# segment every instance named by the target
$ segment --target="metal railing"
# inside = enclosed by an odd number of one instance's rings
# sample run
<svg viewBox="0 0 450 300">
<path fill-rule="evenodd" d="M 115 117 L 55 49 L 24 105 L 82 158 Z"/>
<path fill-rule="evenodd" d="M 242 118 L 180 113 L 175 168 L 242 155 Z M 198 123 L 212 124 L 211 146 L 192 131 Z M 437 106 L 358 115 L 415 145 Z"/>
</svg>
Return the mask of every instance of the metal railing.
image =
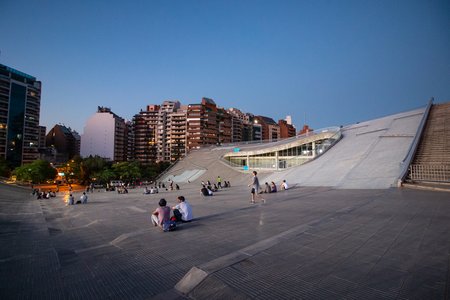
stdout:
<svg viewBox="0 0 450 300">
<path fill-rule="evenodd" d="M 412 181 L 420 181 L 443 182 L 450 182 L 450 165 L 435 164 L 429 164 L 425 165 L 419 164 L 413 164 L 409 166 L 409 176 Z"/>
<path fill-rule="evenodd" d="M 407 154 L 401 163 L 402 170 L 401 171 L 397 181 L 397 186 L 401 186 L 405 179 L 408 174 L 409 168 L 408 166 L 410 165 L 416 153 L 419 143 L 424 131 L 425 125 L 429 115 L 431 108 L 433 104 L 434 98 L 431 98 L 428 103 L 424 113 L 421 121 L 416 132 L 414 139 L 409 148 Z"/>
</svg>

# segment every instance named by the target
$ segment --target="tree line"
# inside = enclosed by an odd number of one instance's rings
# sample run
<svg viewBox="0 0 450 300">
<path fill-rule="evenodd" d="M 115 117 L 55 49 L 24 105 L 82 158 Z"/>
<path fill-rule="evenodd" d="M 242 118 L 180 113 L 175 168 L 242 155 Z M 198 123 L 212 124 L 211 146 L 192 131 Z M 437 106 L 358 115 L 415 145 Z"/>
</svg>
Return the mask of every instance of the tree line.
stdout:
<svg viewBox="0 0 450 300">
<path fill-rule="evenodd" d="M 4 159 L 0 159 L 0 176 L 5 177 L 15 176 L 17 181 L 27 182 L 37 184 L 55 180 L 57 177 L 58 173 L 64 173 L 62 177 L 66 182 L 86 184 L 93 182 L 103 184 L 108 183 L 110 180 L 119 179 L 125 182 L 148 181 L 153 180 L 161 173 L 170 166 L 170 162 L 162 162 L 145 165 L 137 161 L 117 162 L 117 163 L 106 160 L 98 156 L 91 156 L 84 158 L 77 156 L 63 164 L 53 165 L 50 162 L 40 159 L 13 169 L 8 166 L 8 162 Z"/>
</svg>

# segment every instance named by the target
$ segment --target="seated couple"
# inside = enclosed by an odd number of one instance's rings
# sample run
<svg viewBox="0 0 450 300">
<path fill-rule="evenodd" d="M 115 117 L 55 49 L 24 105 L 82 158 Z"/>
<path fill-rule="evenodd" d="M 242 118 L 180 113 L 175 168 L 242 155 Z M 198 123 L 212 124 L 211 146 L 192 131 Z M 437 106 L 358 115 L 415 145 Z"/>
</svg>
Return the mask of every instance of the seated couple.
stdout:
<svg viewBox="0 0 450 300">
<path fill-rule="evenodd" d="M 158 226 L 164 231 L 170 231 L 170 220 L 171 222 L 170 214 L 171 208 L 167 206 L 167 201 L 164 199 L 160 199 L 159 203 L 159 207 L 152 213 L 151 219 L 154 226 Z M 175 218 L 175 221 L 180 222 L 190 222 L 193 218 L 192 208 L 189 203 L 185 200 L 184 196 L 179 196 L 177 205 L 173 206 L 173 212 L 174 216 L 171 218 Z"/>
<path fill-rule="evenodd" d="M 154 189 L 152 186 L 149 190 L 147 187 L 145 187 L 144 192 L 144 194 L 154 194 L 159 192 L 157 187 L 155 185 Z"/>
<path fill-rule="evenodd" d="M 206 185 L 203 185 L 200 191 L 200 194 L 204 196 L 213 196 L 213 192 L 210 188 L 205 186 Z"/>
</svg>

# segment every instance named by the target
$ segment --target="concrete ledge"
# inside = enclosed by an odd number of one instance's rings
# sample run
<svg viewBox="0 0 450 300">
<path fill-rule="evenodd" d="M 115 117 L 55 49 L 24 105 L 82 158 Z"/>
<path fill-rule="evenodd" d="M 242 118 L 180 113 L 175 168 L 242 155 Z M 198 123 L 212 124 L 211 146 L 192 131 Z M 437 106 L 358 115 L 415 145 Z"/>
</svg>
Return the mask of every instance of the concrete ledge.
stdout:
<svg viewBox="0 0 450 300">
<path fill-rule="evenodd" d="M 190 271 L 175 285 L 175 289 L 183 294 L 187 294 L 186 295 L 190 292 L 208 276 L 208 273 L 196 267 L 192 267 Z"/>
<path fill-rule="evenodd" d="M 412 184 L 404 183 L 403 182 L 402 187 L 406 188 L 422 190 L 433 191 L 446 192 L 450 192 L 450 188 L 439 187 L 435 186 L 422 185 L 418 184 Z"/>
</svg>

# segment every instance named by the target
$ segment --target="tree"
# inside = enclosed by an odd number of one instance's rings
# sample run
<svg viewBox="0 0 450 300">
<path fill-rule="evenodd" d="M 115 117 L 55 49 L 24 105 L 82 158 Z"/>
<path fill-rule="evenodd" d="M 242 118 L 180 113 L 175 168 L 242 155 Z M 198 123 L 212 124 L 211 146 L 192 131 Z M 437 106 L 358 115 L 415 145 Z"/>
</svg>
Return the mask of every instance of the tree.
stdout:
<svg viewBox="0 0 450 300">
<path fill-rule="evenodd" d="M 26 181 L 34 183 L 40 183 L 44 182 L 48 180 L 54 180 L 57 174 L 57 170 L 52 167 L 48 161 L 42 160 L 37 160 L 33 162 L 22 166 L 17 168 L 13 171 L 13 175 L 16 175 L 17 179 L 21 181 Z"/>
<path fill-rule="evenodd" d="M 115 174 L 111 169 L 108 168 L 101 171 L 97 172 L 92 175 L 91 179 L 99 183 L 107 183 L 111 180 L 115 179 L 116 175 Z"/>
<path fill-rule="evenodd" d="M 9 177 L 11 173 L 11 169 L 7 161 L 2 157 L 0 157 L 0 176 L 3 177 Z"/>
<path fill-rule="evenodd" d="M 141 171 L 142 177 L 140 178 L 147 180 L 155 180 L 155 178 L 170 166 L 170 162 L 160 162 L 152 164 L 141 166 Z"/>
<path fill-rule="evenodd" d="M 97 177 L 93 175 L 101 172 L 105 169 L 108 169 L 110 165 L 106 160 L 98 156 L 90 156 L 81 161 L 79 165 L 80 166 L 80 170 L 79 179 L 84 182 L 92 181 L 91 180 L 91 179 Z"/>
<path fill-rule="evenodd" d="M 113 164 L 112 168 L 117 177 L 123 181 L 134 181 L 137 179 L 141 178 L 141 175 L 139 163 L 135 161 L 131 162 L 121 162 L 114 164 Z"/>
</svg>

